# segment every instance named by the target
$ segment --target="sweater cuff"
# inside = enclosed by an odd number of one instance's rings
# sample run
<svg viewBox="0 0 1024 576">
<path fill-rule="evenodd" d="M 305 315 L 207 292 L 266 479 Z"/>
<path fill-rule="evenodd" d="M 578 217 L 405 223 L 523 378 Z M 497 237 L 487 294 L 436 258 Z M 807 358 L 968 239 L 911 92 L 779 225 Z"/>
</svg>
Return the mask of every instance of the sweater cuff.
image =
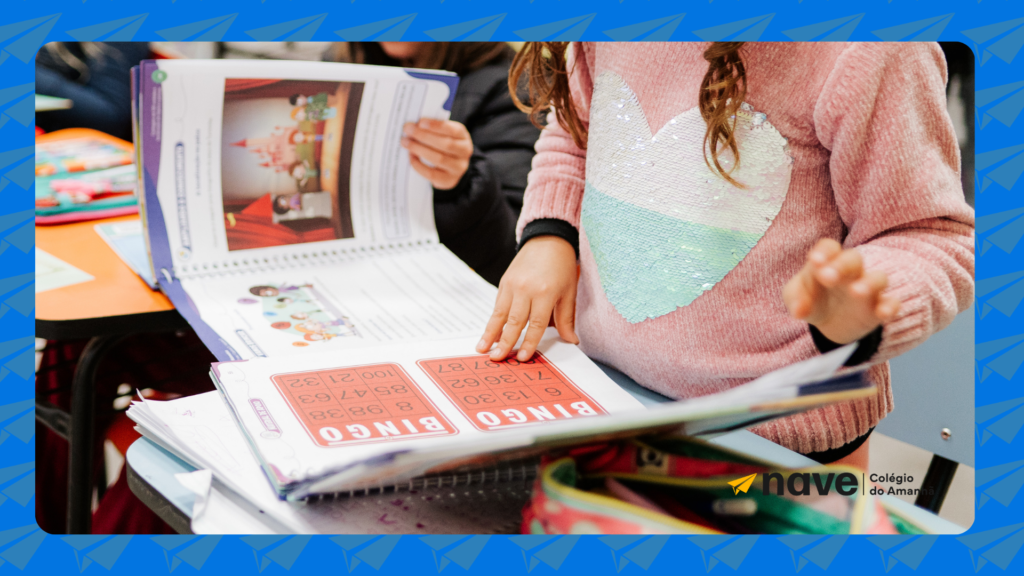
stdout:
<svg viewBox="0 0 1024 576">
<path fill-rule="evenodd" d="M 854 352 L 844 364 L 844 366 L 849 367 L 858 365 L 868 361 L 878 350 L 881 344 L 882 339 L 883 327 L 880 325 L 874 330 L 859 340 L 857 348 Z M 809 329 L 814 343 L 819 352 L 823 354 L 829 352 L 842 346 L 843 345 L 834 342 L 823 335 L 814 325 L 808 324 Z"/>
<path fill-rule="evenodd" d="M 552 218 L 545 218 L 531 221 L 524 227 L 517 250 L 522 248 L 526 242 L 535 237 L 542 236 L 556 236 L 565 240 L 570 243 L 574 250 L 578 260 L 579 257 L 579 231 L 568 222 L 563 220 Z"/>
</svg>

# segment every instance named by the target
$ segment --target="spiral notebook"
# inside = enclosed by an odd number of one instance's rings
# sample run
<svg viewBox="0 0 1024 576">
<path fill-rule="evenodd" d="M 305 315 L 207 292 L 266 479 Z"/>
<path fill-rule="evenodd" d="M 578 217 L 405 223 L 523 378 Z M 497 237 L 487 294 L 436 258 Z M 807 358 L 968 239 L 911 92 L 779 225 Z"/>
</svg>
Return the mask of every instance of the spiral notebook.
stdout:
<svg viewBox="0 0 1024 576">
<path fill-rule="evenodd" d="M 487 321 L 496 290 L 439 243 L 433 219 L 432 186 L 412 169 L 406 152 L 400 145 L 403 124 L 423 118 L 448 118 L 458 78 L 450 73 L 316 62 L 147 60 L 134 70 L 136 131 L 146 244 L 156 281 L 219 361 L 273 357 L 475 335 Z"/>
</svg>

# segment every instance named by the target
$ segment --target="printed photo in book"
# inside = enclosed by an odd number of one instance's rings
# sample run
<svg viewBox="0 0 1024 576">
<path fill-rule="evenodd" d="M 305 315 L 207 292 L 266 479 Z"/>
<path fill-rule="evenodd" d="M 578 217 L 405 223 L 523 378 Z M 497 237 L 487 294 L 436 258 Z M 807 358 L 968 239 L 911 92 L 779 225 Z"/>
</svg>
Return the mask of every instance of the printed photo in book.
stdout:
<svg viewBox="0 0 1024 576">
<path fill-rule="evenodd" d="M 349 182 L 356 125 L 364 87 L 364 83 L 264 79 L 256 78 L 229 78 L 225 80 L 222 143 L 222 193 L 228 251 L 232 251 L 330 240 L 353 237 Z"/>
<path fill-rule="evenodd" d="M 253 286 L 249 290 L 253 297 L 239 298 L 237 302 L 244 307 L 255 307 L 272 329 L 279 331 L 283 335 L 292 335 L 296 340 L 291 344 L 296 347 L 307 347 L 311 342 L 328 341 L 336 337 L 362 337 L 351 319 L 338 309 L 311 284 L 297 286 L 284 283 L 276 286 L 268 285 Z"/>
</svg>

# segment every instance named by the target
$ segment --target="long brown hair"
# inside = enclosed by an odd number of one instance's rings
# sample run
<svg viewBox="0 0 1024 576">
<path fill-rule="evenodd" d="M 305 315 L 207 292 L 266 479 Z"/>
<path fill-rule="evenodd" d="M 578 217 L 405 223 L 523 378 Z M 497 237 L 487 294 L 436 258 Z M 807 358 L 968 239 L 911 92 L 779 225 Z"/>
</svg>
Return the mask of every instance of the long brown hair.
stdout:
<svg viewBox="0 0 1024 576">
<path fill-rule="evenodd" d="M 532 123 L 539 128 L 543 128 L 544 114 L 553 107 L 559 125 L 570 134 L 575 144 L 583 150 L 587 145 L 587 129 L 580 118 L 571 96 L 569 85 L 569 77 L 572 71 L 567 69 L 567 52 L 570 42 L 526 42 L 522 48 L 515 56 L 512 63 L 508 82 L 513 101 L 519 109 L 529 114 Z M 527 76 L 526 89 L 530 105 L 525 104 L 519 97 L 520 80 L 524 72 Z"/>
<path fill-rule="evenodd" d="M 700 87 L 699 105 L 702 116 L 707 124 L 705 136 L 705 162 L 733 185 L 743 186 L 729 175 L 739 165 L 739 151 L 734 132 L 737 112 L 746 95 L 746 76 L 740 50 L 744 42 L 715 42 L 703 54 L 710 65 Z M 575 144 L 583 150 L 587 145 L 587 129 L 578 114 L 569 89 L 569 77 L 572 71 L 567 69 L 567 42 L 527 42 L 513 60 L 509 77 L 509 88 L 516 106 L 530 115 L 531 121 L 540 128 L 544 113 L 553 107 L 559 125 L 570 134 Z M 733 167 L 728 170 L 723 169 L 718 158 L 721 144 L 730 149 L 735 160 Z M 524 104 L 517 96 L 518 87 L 525 73 L 530 105 Z M 710 161 L 707 156 L 708 148 L 712 151 Z"/>
<path fill-rule="evenodd" d="M 493 62 L 512 58 L 514 51 L 508 44 L 501 42 L 423 42 L 425 54 L 423 68 L 450 71 L 460 75 L 466 74 Z M 377 42 L 338 42 L 329 50 L 329 57 L 335 61 L 382 65 L 399 65 L 399 62 L 387 55 Z"/>
<path fill-rule="evenodd" d="M 739 51 L 744 42 L 714 42 L 704 53 L 704 57 L 709 63 L 709 68 L 702 82 L 699 97 L 699 105 L 702 116 L 708 125 L 705 135 L 705 161 L 710 168 L 714 163 L 714 169 L 729 182 L 737 186 L 742 186 L 729 175 L 739 164 L 739 151 L 735 136 L 736 115 L 746 95 L 745 69 Z M 723 170 L 718 157 L 720 144 L 726 145 L 732 152 L 735 161 L 733 167 L 728 170 Z M 711 148 L 711 163 L 707 157 L 707 148 Z"/>
</svg>

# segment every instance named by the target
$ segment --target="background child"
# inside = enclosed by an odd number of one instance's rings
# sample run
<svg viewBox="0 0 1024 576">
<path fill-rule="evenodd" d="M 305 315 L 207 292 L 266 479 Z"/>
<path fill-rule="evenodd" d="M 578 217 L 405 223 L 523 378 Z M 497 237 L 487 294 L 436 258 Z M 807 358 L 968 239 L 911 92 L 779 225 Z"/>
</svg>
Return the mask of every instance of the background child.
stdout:
<svg viewBox="0 0 1024 576">
<path fill-rule="evenodd" d="M 514 104 L 507 89 L 509 67 L 514 53 L 507 44 L 476 42 L 354 42 L 336 44 L 328 55 L 334 60 L 381 65 L 397 65 L 420 68 L 449 70 L 460 75 L 449 121 L 422 120 L 406 126 L 403 144 L 409 151 L 413 168 L 433 184 L 435 222 L 441 242 L 489 282 L 496 285 L 516 253 L 515 225 L 521 208 L 524 188 L 539 131 Z"/>
<path fill-rule="evenodd" d="M 520 221 L 521 250 L 500 283 L 495 311 L 478 348 L 503 359 L 526 328 L 520 358 L 530 356 L 552 315 L 563 339 L 579 343 L 588 355 L 615 367 L 660 393 L 683 398 L 718 392 L 842 343 L 861 341 L 853 362 L 876 361 L 867 376 L 878 385 L 878 397 L 824 408 L 757 426 L 756 433 L 820 461 L 839 460 L 866 467 L 866 436 L 893 405 L 886 360 L 922 342 L 969 305 L 973 292 L 973 212 L 965 203 L 959 180 L 959 152 L 944 102 L 945 62 L 937 44 L 814 44 L 672 43 L 586 44 L 545 43 L 527 45 L 514 63 L 509 85 L 528 72 L 534 116 L 551 104 L 554 117 L 539 140 Z"/>
<path fill-rule="evenodd" d="M 36 119 L 37 126 L 48 132 L 66 128 L 90 128 L 102 131 L 127 141 L 132 141 L 130 68 L 151 55 L 148 43 L 140 42 L 50 42 L 37 52 L 35 64 L 36 78 L 36 93 L 70 99 L 75 103 L 71 109 L 54 111 L 38 115 Z"/>
</svg>

